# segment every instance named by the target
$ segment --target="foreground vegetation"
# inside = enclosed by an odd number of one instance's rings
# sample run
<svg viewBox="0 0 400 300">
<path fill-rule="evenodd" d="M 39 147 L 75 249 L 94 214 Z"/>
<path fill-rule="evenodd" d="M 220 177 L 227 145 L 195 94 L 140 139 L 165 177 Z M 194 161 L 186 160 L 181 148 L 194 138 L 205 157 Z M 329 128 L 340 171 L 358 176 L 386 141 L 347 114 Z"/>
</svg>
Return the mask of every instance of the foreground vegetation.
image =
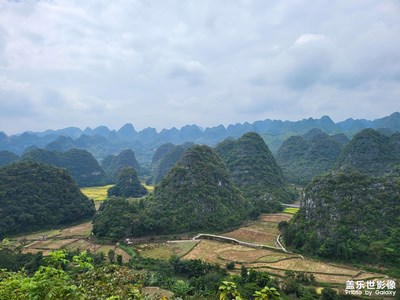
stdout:
<svg viewBox="0 0 400 300">
<path fill-rule="evenodd" d="M 104 256 L 83 252 L 77 252 L 71 253 L 64 250 L 50 252 L 48 257 L 44 258 L 39 255 L 14 255 L 14 259 L 25 269 L 19 270 L 0 270 L 0 299 L 148 299 L 176 299 L 180 297 L 187 299 L 277 299 L 287 293 L 297 293 L 310 299 L 331 299 L 324 296 L 320 297 L 314 288 L 304 286 L 313 284 L 314 278 L 304 273 L 287 273 L 283 286 L 265 272 L 257 271 L 243 267 L 238 275 L 229 275 L 226 270 L 217 265 L 197 260 L 182 260 L 176 257 L 172 257 L 166 261 L 133 257 L 127 264 L 123 264 L 119 258 L 115 261 L 111 251 L 108 256 L 109 263 L 104 260 Z M 2 258 L 6 257 L 6 250 L 2 249 L 0 253 Z M 326 287 L 327 292 L 335 296 L 336 292 Z M 5 259 L 1 259 L 0 265 L 4 266 Z M 13 255 L 8 254 L 8 258 Z"/>
</svg>

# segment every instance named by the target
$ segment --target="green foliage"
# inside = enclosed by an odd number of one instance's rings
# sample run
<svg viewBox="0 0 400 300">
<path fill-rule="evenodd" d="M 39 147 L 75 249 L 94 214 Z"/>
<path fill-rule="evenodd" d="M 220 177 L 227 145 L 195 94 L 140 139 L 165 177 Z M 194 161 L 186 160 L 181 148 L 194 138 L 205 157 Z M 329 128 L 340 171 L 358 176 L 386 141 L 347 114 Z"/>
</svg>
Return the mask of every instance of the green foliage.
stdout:
<svg viewBox="0 0 400 300">
<path fill-rule="evenodd" d="M 314 177 L 328 172 L 332 170 L 340 154 L 346 140 L 342 141 L 339 136 L 330 136 L 319 130 L 313 130 L 302 136 L 293 136 L 288 139 L 282 144 L 277 153 L 277 160 L 282 169 L 290 182 L 295 184 L 304 185 L 308 184 Z"/>
<path fill-rule="evenodd" d="M 38 269 L 43 263 L 43 258 L 42 251 L 34 254 L 30 253 L 25 254 L 19 253 L 15 253 L 9 249 L 2 249 L 0 252 L 0 269 L 6 269 L 10 271 L 17 271 L 23 268 L 30 274 L 38 270 Z"/>
<path fill-rule="evenodd" d="M 321 293 L 321 300 L 336 300 L 340 298 L 335 290 L 328 287 L 326 288 L 324 288 Z"/>
<path fill-rule="evenodd" d="M 272 288 L 266 287 L 265 287 L 260 291 L 256 291 L 254 295 L 254 300 L 268 300 L 273 299 L 275 300 L 280 299 L 280 294 L 275 288 L 271 287 Z"/>
<path fill-rule="evenodd" d="M 295 198 L 295 193 L 288 185 L 284 177 L 281 169 L 267 146 L 258 134 L 252 132 L 244 135 L 236 141 L 228 139 L 221 143 L 215 149 L 231 173 L 233 181 L 239 188 L 243 192 L 244 196 L 252 200 L 257 210 L 267 212 L 279 210 L 283 208 L 275 202 L 292 202 Z"/>
<path fill-rule="evenodd" d="M 235 267 L 235 263 L 233 262 L 230 262 L 226 263 L 226 266 L 227 270 L 233 270 Z"/>
<path fill-rule="evenodd" d="M 26 161 L 32 161 L 62 168 L 65 168 L 71 175 L 73 179 L 80 187 L 87 186 L 99 186 L 106 185 L 108 181 L 103 170 L 91 153 L 84 150 L 72 149 L 64 153 L 40 149 L 34 149 L 27 152 L 22 155 L 21 160 Z"/>
<path fill-rule="evenodd" d="M 104 170 L 109 178 L 110 178 L 112 182 L 117 182 L 120 173 L 123 168 L 133 168 L 137 172 L 141 171 L 139 165 L 136 159 L 135 153 L 130 149 L 126 149 L 115 156 L 111 155 L 108 156 L 103 160 L 101 165 Z"/>
<path fill-rule="evenodd" d="M 130 224 L 135 226 L 140 224 L 138 213 L 138 204 L 134 203 L 122 198 L 114 198 L 114 197 L 102 203 L 93 219 L 93 233 L 98 237 L 115 241 L 123 237 L 130 236 Z"/>
<path fill-rule="evenodd" d="M 300 209 L 284 231 L 284 238 L 286 245 L 300 249 L 305 252 L 323 257 L 347 260 L 374 261 L 378 263 L 385 263 L 392 266 L 400 264 L 399 242 L 400 214 L 400 182 L 397 177 L 375 178 L 355 172 L 350 174 L 340 173 L 329 174 L 315 180 L 305 189 L 305 196 Z"/>
<path fill-rule="evenodd" d="M 193 232 L 203 230 L 216 231 L 239 225 L 249 216 L 249 209 L 251 205 L 241 195 L 234 185 L 226 168 L 212 149 L 206 146 L 194 146 L 186 151 L 182 158 L 167 175 L 156 189 L 154 193 L 138 203 L 129 203 L 123 200 L 119 201 L 110 201 L 101 208 L 93 221 L 94 225 L 93 231 L 96 236 L 103 238 L 111 238 L 115 239 L 125 237 Z"/>
<path fill-rule="evenodd" d="M 237 290 L 237 287 L 235 283 L 227 281 L 223 281 L 219 288 L 219 299 L 222 300 L 230 300 L 232 299 L 237 300 L 241 300 L 243 299 L 240 294 Z"/>
<path fill-rule="evenodd" d="M 194 145 L 193 143 L 186 143 L 182 145 L 174 145 L 170 143 L 166 143 L 168 144 L 161 145 L 156 151 L 153 157 L 152 164 L 152 183 L 159 184 L 164 177 L 180 159 L 186 150 L 190 147 Z"/>
<path fill-rule="evenodd" d="M 0 167 L 6 165 L 15 161 L 19 159 L 19 157 L 15 154 L 9 151 L 0 151 Z"/>
<path fill-rule="evenodd" d="M 143 299 L 141 293 L 140 276 L 127 268 L 115 266 L 94 267 L 91 263 L 91 259 L 85 251 L 74 256 L 72 264 L 67 258 L 68 254 L 63 250 L 52 252 L 47 260 L 47 266 L 41 266 L 32 276 L 28 276 L 24 271 L 12 272 L 2 269 L 0 271 L 0 299 L 77 299 L 81 300 L 98 299 Z"/>
<path fill-rule="evenodd" d="M 41 229 L 49 226 L 69 223 L 85 219 L 91 217 L 95 212 L 94 203 L 82 194 L 68 173 L 64 170 L 53 167 L 30 162 L 19 162 L 0 168 L 0 239 L 6 235 L 14 234 Z"/>
<path fill-rule="evenodd" d="M 141 185 L 136 172 L 134 168 L 129 167 L 120 169 L 120 171 L 117 183 L 112 187 L 108 189 L 108 196 L 137 197 L 141 197 L 147 194 L 147 191 L 145 187 Z"/>
<path fill-rule="evenodd" d="M 380 176 L 386 173 L 390 173 L 395 165 L 400 163 L 400 134 L 398 133 L 388 136 L 380 133 L 372 129 L 365 129 L 354 136 L 350 143 L 345 147 L 336 164 L 336 169 L 341 170 L 357 170 L 363 173 L 375 176 Z"/>
</svg>

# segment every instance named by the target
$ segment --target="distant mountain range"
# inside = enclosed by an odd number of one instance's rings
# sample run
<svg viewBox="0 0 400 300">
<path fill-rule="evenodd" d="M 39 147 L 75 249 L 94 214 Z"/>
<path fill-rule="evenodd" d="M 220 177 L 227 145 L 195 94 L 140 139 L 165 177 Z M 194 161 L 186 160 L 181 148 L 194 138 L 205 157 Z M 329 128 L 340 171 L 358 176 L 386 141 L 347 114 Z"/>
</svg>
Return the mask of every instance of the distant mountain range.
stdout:
<svg viewBox="0 0 400 300">
<path fill-rule="evenodd" d="M 87 128 L 83 130 L 73 127 L 56 130 L 47 130 L 43 132 L 36 132 L 28 131 L 18 135 L 7 136 L 4 132 L 0 132 L 0 150 L 6 150 L 19 155 L 31 147 L 45 148 L 49 150 L 66 151 L 73 148 L 83 149 L 92 153 L 99 161 L 111 154 L 116 154 L 127 148 L 132 148 L 135 152 L 138 162 L 142 164 L 149 164 L 153 154 L 157 147 L 166 143 L 181 144 L 187 142 L 193 142 L 199 144 L 214 145 L 229 137 L 237 138 L 248 132 L 255 132 L 261 135 L 274 155 L 283 142 L 290 136 L 304 134 L 312 129 L 316 128 L 330 135 L 342 133 L 349 137 L 366 128 L 380 129 L 384 133 L 393 133 L 400 130 L 400 113 L 396 112 L 388 116 L 374 120 L 356 119 L 348 119 L 342 122 L 334 123 L 328 115 L 318 119 L 309 118 L 298 121 L 265 120 L 248 123 L 230 125 L 226 127 L 222 125 L 203 129 L 196 125 L 187 125 L 180 128 L 163 129 L 159 132 L 154 128 L 147 128 L 137 132 L 132 124 L 126 124 L 118 130 L 112 130 L 105 126 L 100 126 L 93 129 Z"/>
</svg>

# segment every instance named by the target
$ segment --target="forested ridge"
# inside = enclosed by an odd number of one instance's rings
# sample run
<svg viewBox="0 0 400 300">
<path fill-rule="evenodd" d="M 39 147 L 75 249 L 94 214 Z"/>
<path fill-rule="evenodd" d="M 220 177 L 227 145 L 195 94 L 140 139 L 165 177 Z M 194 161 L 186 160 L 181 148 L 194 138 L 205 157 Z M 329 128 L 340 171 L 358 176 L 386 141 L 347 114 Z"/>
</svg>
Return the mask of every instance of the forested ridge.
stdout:
<svg viewBox="0 0 400 300">
<path fill-rule="evenodd" d="M 141 185 L 136 172 L 134 168 L 130 167 L 125 167 L 120 169 L 117 183 L 115 185 L 108 189 L 108 196 L 137 197 L 141 197 L 147 194 L 147 191 L 145 187 Z"/>
<path fill-rule="evenodd" d="M 400 133 L 396 133 L 388 136 L 372 129 L 365 129 L 355 135 L 353 139 L 349 143 L 343 150 L 336 164 L 336 169 L 349 171 L 353 170 L 357 170 L 363 173 L 375 176 L 380 176 L 386 173 L 390 173 L 394 166 L 400 163 Z"/>
<path fill-rule="evenodd" d="M 21 160 L 26 161 L 32 161 L 64 168 L 69 172 L 74 180 L 80 187 L 87 186 L 98 186 L 107 184 L 108 180 L 103 170 L 90 152 L 83 150 L 73 149 L 63 152 L 52 151 L 41 149 L 32 149 L 22 155 Z"/>
<path fill-rule="evenodd" d="M 99 237 L 115 239 L 132 236 L 154 235 L 193 232 L 203 230 L 221 230 L 241 224 L 249 215 L 253 207 L 250 202 L 243 198 L 240 192 L 233 183 L 228 171 L 213 149 L 206 146 L 193 146 L 186 151 L 179 162 L 170 170 L 152 195 L 138 202 L 131 202 L 121 199 L 117 199 L 103 204 L 95 218 L 93 232 Z M 119 220 L 112 216 L 118 214 L 119 208 L 127 207 Z"/>
<path fill-rule="evenodd" d="M 227 167 L 232 177 L 233 181 L 239 188 L 243 192 L 244 196 L 256 202 L 270 201 L 275 202 L 290 202 L 294 200 L 296 196 L 294 191 L 290 188 L 283 174 L 282 170 L 276 161 L 268 147 L 257 133 L 247 133 L 236 140 L 228 139 L 216 146 L 216 151 Z"/>
<path fill-rule="evenodd" d="M 385 177 L 373 177 L 357 172 L 339 173 L 335 172 L 315 179 L 306 189 L 299 211 L 287 226 L 282 224 L 286 244 L 294 249 L 298 249 L 306 253 L 322 257 L 339 259 L 347 261 L 377 262 L 392 265 L 400 265 L 400 182 L 400 178 L 395 174 Z"/>
<path fill-rule="evenodd" d="M 129 167 L 135 169 L 136 173 L 139 173 L 140 169 L 139 165 L 136 159 L 135 154 L 131 149 L 125 149 L 117 155 L 109 155 L 102 161 L 101 165 L 103 169 L 107 175 L 113 182 L 117 182 L 121 169 Z"/>
<path fill-rule="evenodd" d="M 64 224 L 82 220 L 92 217 L 95 214 L 94 203 L 81 193 L 79 189 L 70 176 L 67 171 L 55 167 L 32 162 L 19 162 L 0 168 L 0 239 L 7 235 L 42 229 L 52 225 Z"/>
<path fill-rule="evenodd" d="M 345 144 L 349 142 L 348 138 L 343 135 L 336 135 L 330 136 L 320 130 L 315 129 L 301 136 L 293 136 L 286 140 L 279 149 L 277 153 L 277 161 L 282 168 L 289 181 L 289 182 L 305 186 L 316 176 L 326 173 L 332 170 Z"/>
</svg>

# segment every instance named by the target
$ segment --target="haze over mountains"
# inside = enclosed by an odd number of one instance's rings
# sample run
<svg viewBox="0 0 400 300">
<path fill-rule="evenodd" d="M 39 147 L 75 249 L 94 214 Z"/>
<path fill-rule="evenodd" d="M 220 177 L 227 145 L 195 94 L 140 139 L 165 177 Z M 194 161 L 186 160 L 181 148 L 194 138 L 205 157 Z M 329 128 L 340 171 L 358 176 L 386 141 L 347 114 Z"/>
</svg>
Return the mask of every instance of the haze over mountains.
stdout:
<svg viewBox="0 0 400 300">
<path fill-rule="evenodd" d="M 112 130 L 105 126 L 100 126 L 93 129 L 89 128 L 82 130 L 75 127 L 71 127 L 58 130 L 47 130 L 43 132 L 25 132 L 19 135 L 8 136 L 5 132 L 0 132 L 0 150 L 7 150 L 20 156 L 28 147 L 34 146 L 50 150 L 65 151 L 74 148 L 88 150 L 99 160 L 104 159 L 107 155 L 116 154 L 127 148 L 133 148 L 139 163 L 150 163 L 152 155 L 157 147 L 165 143 L 181 144 L 187 142 L 192 142 L 201 144 L 214 145 L 229 137 L 237 138 L 250 131 L 258 133 L 262 136 L 274 155 L 285 140 L 291 136 L 304 134 L 312 129 L 317 128 L 330 135 L 342 133 L 350 137 L 364 128 L 383 129 L 390 133 L 400 130 L 400 113 L 396 112 L 388 116 L 373 120 L 357 119 L 359 120 L 349 119 L 336 123 L 327 116 L 317 119 L 309 118 L 294 122 L 268 119 L 252 123 L 232 124 L 226 127 L 222 125 L 204 129 L 196 125 L 187 125 L 179 129 L 174 128 L 164 129 L 159 132 L 154 128 L 147 128 L 137 132 L 132 124 L 126 124 L 118 130 Z"/>
</svg>

